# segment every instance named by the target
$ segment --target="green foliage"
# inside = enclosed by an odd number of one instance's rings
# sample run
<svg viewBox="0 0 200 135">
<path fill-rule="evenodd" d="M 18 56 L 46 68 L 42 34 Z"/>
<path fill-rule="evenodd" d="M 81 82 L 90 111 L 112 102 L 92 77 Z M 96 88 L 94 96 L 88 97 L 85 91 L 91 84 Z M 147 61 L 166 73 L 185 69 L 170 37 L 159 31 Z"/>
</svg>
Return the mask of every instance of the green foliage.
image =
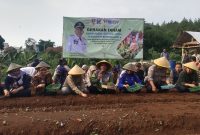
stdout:
<svg viewBox="0 0 200 135">
<path fill-rule="evenodd" d="M 0 50 L 3 50 L 4 48 L 4 42 L 5 42 L 4 38 L 0 35 Z"/>
<path fill-rule="evenodd" d="M 43 52 L 49 47 L 53 47 L 55 43 L 56 42 L 53 42 L 50 40 L 47 41 L 40 39 L 37 45 L 36 44 L 37 48 L 38 46 L 39 52 Z"/>
<path fill-rule="evenodd" d="M 193 21 L 184 18 L 180 23 L 172 21 L 168 23 L 164 23 L 160 25 L 158 23 L 157 25 L 151 24 L 146 23 L 144 26 L 144 52 L 148 52 L 146 53 L 144 53 L 144 58 L 145 60 L 152 59 L 156 56 L 155 52 L 153 52 L 155 54 L 149 54 L 153 51 L 149 51 L 149 49 L 154 48 L 153 50 L 160 53 L 162 52 L 163 48 L 166 48 L 168 52 L 172 52 L 172 48 L 170 48 L 173 44 L 173 43 L 176 39 L 179 33 L 180 33 L 183 31 L 200 31 L 200 19 L 197 19 Z M 174 59 L 178 59 L 178 56 L 175 56 L 176 54 L 175 55 L 171 54 L 173 58 Z M 181 53 L 180 53 L 177 55 L 181 55 Z"/>
</svg>

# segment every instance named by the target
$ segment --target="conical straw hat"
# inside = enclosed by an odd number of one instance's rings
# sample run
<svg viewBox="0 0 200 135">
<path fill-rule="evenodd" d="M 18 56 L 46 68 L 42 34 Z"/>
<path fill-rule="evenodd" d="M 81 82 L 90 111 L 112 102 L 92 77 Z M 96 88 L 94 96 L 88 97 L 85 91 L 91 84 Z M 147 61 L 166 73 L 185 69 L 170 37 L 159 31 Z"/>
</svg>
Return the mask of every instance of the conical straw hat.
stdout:
<svg viewBox="0 0 200 135">
<path fill-rule="evenodd" d="M 76 65 L 67 73 L 70 75 L 81 75 L 85 73 L 85 71 L 77 65 Z"/>
<path fill-rule="evenodd" d="M 44 67 L 47 68 L 51 68 L 49 67 L 51 66 L 46 63 L 42 61 L 35 67 L 36 69 Z"/>
<path fill-rule="evenodd" d="M 187 67 L 196 71 L 198 71 L 198 67 L 196 66 L 195 62 L 189 62 L 182 65 L 186 67 Z"/>
<path fill-rule="evenodd" d="M 112 66 L 108 61 L 104 60 L 100 61 L 96 63 L 97 68 L 100 68 L 101 64 L 106 64 L 108 69 L 106 70 L 111 70 Z"/>
<path fill-rule="evenodd" d="M 22 66 L 15 63 L 11 63 L 8 68 L 7 71 L 7 73 L 13 70 L 21 68 Z"/>
<path fill-rule="evenodd" d="M 123 69 L 133 71 L 134 72 L 136 70 L 134 65 L 132 63 L 128 63 L 124 65 L 123 68 Z"/>
<path fill-rule="evenodd" d="M 169 61 L 164 57 L 160 57 L 162 58 L 155 59 L 154 62 L 157 66 L 163 67 L 166 68 L 170 68 L 170 66 Z"/>
</svg>

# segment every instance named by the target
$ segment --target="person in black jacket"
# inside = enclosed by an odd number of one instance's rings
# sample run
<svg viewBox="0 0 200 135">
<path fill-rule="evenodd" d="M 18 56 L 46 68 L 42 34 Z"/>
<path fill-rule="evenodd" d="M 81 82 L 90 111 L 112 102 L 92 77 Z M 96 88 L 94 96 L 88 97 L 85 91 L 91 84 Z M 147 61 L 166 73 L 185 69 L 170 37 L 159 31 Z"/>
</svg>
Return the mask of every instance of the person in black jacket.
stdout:
<svg viewBox="0 0 200 135">
<path fill-rule="evenodd" d="M 13 63 L 12 62 L 8 68 L 7 72 L 8 74 L 5 79 L 5 89 L 3 90 L 4 96 L 17 97 L 31 96 L 31 92 L 30 88 L 31 84 L 30 81 L 31 83 L 31 77 L 29 75 L 19 69 L 23 66 L 20 66 L 20 65 Z"/>
</svg>

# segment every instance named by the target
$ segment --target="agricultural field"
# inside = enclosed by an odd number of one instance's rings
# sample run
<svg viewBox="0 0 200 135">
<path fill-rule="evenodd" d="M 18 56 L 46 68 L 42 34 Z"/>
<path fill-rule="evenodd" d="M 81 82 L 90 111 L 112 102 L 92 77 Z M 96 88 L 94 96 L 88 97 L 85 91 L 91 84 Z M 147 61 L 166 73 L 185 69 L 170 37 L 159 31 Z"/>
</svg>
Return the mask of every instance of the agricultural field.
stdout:
<svg viewBox="0 0 200 135">
<path fill-rule="evenodd" d="M 39 96 L 24 98 L 4 98 L 0 99 L 0 134 L 19 134 L 30 135 L 37 134 L 41 135 L 50 134 L 54 135 L 58 134 L 79 135 L 106 135 L 110 134 L 117 135 L 130 135 L 134 134 L 141 135 L 169 135 L 173 134 L 182 135 L 196 135 L 200 134 L 199 124 L 200 126 L 200 102 L 199 93 L 179 93 L 175 92 L 163 93 L 150 93 L 142 92 L 135 94 L 128 94 L 90 95 L 87 99 L 76 95 L 63 96 L 59 95 L 55 96 Z"/>
</svg>

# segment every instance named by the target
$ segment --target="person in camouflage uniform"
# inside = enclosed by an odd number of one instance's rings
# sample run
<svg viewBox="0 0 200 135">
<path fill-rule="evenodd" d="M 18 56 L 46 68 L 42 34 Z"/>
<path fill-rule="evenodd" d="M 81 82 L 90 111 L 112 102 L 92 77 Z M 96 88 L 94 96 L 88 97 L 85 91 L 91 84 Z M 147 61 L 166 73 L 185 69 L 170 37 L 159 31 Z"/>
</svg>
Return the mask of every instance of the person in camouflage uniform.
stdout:
<svg viewBox="0 0 200 135">
<path fill-rule="evenodd" d="M 51 67 L 46 63 L 42 61 L 42 62 L 39 63 L 36 67 L 37 73 L 33 76 L 32 83 L 32 84 L 34 88 L 32 91 L 33 96 L 35 94 L 41 94 L 45 92 L 45 87 L 50 84 L 52 83 L 52 75 L 48 69 Z"/>
<path fill-rule="evenodd" d="M 68 76 L 67 76 L 63 85 L 62 89 L 61 89 L 63 94 L 75 93 L 82 96 L 83 97 L 87 97 L 87 94 L 84 94 L 88 92 L 83 80 L 83 75 L 85 72 L 84 70 L 77 65 L 76 65 L 68 72 Z"/>
<path fill-rule="evenodd" d="M 97 69 L 99 69 L 94 72 L 94 73 L 90 78 L 92 88 L 89 89 L 91 93 L 106 93 L 109 91 L 105 89 L 102 89 L 102 85 L 108 85 L 113 84 L 114 86 L 113 80 L 113 76 L 112 72 L 109 71 L 112 69 L 112 65 L 108 62 L 105 60 L 103 60 L 99 62 L 96 65 Z"/>
</svg>

